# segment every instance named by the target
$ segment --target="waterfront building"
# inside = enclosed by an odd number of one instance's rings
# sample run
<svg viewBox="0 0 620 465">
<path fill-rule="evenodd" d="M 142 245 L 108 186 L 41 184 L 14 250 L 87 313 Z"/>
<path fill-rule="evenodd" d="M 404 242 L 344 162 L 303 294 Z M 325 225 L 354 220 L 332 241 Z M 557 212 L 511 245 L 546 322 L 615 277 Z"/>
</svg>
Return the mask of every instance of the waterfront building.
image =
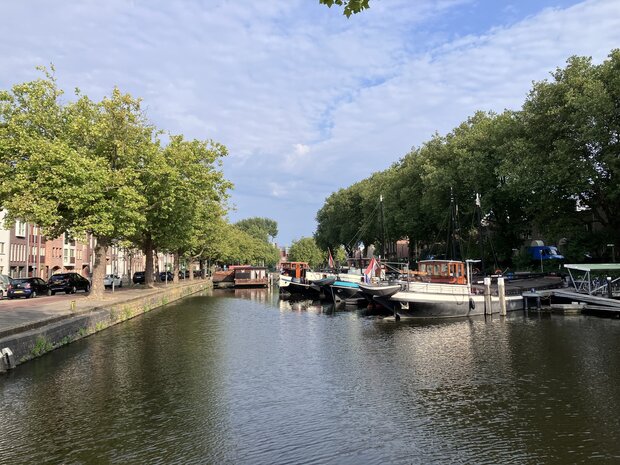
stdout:
<svg viewBox="0 0 620 465">
<path fill-rule="evenodd" d="M 10 271 L 9 259 L 10 243 L 10 231 L 3 227 L 6 214 L 6 210 L 0 210 L 0 274 L 8 275 Z"/>
</svg>

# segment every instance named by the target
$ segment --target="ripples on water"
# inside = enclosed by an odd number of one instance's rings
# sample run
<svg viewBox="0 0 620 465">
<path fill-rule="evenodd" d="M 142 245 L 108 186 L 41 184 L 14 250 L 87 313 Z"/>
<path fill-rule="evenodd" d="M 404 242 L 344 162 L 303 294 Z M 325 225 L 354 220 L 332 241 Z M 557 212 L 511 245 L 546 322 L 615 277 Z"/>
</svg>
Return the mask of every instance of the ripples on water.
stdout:
<svg viewBox="0 0 620 465">
<path fill-rule="evenodd" d="M 514 313 L 506 319 L 473 319 L 419 323 L 387 323 L 358 311 L 343 311 L 307 302 L 285 302 L 261 289 L 193 297 L 105 331 L 35 360 L 0 378 L 0 463 L 306 463 L 310 464 L 457 463 L 617 463 L 620 459 L 620 321 L 584 317 L 535 317 Z"/>
</svg>

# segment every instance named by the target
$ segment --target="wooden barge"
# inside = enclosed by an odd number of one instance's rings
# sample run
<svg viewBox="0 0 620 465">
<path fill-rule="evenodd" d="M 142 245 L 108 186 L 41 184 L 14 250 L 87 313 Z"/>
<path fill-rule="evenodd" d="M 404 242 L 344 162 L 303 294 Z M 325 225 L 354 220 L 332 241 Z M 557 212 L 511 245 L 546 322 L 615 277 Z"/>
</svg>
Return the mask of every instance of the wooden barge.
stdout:
<svg viewBox="0 0 620 465">
<path fill-rule="evenodd" d="M 265 267 L 261 267 L 245 265 L 239 266 L 232 266 L 225 270 L 215 271 L 212 277 L 214 287 L 217 288 L 264 287 L 268 287 L 268 269 Z"/>
</svg>

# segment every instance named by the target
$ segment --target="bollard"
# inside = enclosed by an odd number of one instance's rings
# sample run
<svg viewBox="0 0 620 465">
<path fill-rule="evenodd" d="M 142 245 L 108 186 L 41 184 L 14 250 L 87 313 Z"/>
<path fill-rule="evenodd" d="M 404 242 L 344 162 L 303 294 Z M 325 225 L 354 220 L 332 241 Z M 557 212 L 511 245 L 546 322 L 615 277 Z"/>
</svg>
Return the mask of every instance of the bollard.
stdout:
<svg viewBox="0 0 620 465">
<path fill-rule="evenodd" d="M 74 300 L 70 301 L 70 309 L 71 311 L 75 311 L 76 309 L 76 302 L 77 301 Z"/>
<path fill-rule="evenodd" d="M 608 298 L 611 299 L 613 298 L 612 285 L 612 279 L 611 277 L 607 277 L 607 290 Z"/>
<path fill-rule="evenodd" d="M 7 370 L 15 367 L 15 362 L 14 355 L 10 348 L 7 347 L 2 349 L 1 354 L 2 365 L 6 368 L 5 371 Z"/>
<path fill-rule="evenodd" d="M 489 277 L 485 277 L 484 280 L 484 300 L 485 304 L 484 311 L 485 314 L 492 314 L 492 310 L 491 289 L 491 278 Z"/>
<path fill-rule="evenodd" d="M 500 307 L 500 314 L 504 316 L 506 315 L 507 311 L 506 307 L 505 290 L 505 285 L 504 278 L 499 276 L 498 281 L 498 292 Z"/>
</svg>

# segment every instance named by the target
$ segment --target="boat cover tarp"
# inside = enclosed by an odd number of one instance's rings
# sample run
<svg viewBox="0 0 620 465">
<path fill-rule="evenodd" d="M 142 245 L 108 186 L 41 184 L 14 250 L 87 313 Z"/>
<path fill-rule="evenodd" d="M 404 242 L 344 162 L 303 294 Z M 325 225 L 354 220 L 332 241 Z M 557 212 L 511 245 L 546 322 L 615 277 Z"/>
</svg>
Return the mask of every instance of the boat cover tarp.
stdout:
<svg viewBox="0 0 620 465">
<path fill-rule="evenodd" d="M 620 263 L 601 263 L 597 264 L 565 264 L 564 267 L 568 269 L 582 271 L 586 272 L 595 271 L 605 271 L 620 270 Z"/>
</svg>

